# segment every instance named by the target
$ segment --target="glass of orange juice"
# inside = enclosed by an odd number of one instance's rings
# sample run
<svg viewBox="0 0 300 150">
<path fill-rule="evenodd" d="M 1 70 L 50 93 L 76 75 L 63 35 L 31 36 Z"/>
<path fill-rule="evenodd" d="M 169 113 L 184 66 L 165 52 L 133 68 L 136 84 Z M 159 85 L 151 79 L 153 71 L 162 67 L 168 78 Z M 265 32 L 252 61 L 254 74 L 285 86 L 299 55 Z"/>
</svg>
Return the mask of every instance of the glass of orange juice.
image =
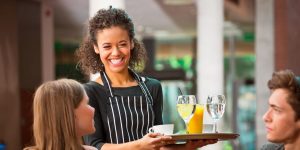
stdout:
<svg viewBox="0 0 300 150">
<path fill-rule="evenodd" d="M 189 134 L 201 134 L 203 129 L 203 121 L 204 105 L 202 104 L 197 104 L 196 107 L 196 109 L 193 116 L 190 121 L 187 129 Z"/>
</svg>

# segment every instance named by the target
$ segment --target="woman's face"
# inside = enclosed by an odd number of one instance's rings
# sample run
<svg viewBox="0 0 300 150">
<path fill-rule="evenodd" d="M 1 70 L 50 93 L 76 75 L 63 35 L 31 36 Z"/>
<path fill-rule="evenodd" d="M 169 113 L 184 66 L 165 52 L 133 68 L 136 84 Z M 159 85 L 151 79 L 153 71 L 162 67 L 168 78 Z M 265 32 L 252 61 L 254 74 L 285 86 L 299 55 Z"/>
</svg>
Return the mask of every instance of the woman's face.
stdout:
<svg viewBox="0 0 300 150">
<path fill-rule="evenodd" d="M 280 88 L 273 91 L 269 99 L 269 107 L 268 111 L 264 114 L 263 119 L 264 120 L 267 131 L 267 139 L 272 142 L 281 143 L 288 143 L 294 140 L 299 137 L 300 133 L 300 120 L 295 120 L 295 112 L 287 101 L 288 97 L 288 91 L 285 89 Z"/>
<path fill-rule="evenodd" d="M 85 93 L 83 99 L 80 103 L 78 107 L 75 110 L 75 121 L 76 125 L 77 135 L 81 137 L 81 136 L 93 133 L 94 131 L 95 133 L 94 120 L 94 111 L 95 111 L 93 107 L 91 107 L 88 103 L 89 100 L 87 95 Z"/>
<path fill-rule="evenodd" d="M 128 35 L 128 32 L 122 28 L 117 26 L 113 26 L 113 27 L 105 29 L 101 31 L 99 31 L 96 35 L 97 41 L 97 45 L 94 45 L 94 49 L 96 53 L 100 55 L 100 58 L 105 67 L 105 71 L 111 73 L 122 73 L 127 70 L 128 67 L 131 54 L 131 51 L 130 51 L 133 47 L 133 43 L 130 39 Z"/>
</svg>

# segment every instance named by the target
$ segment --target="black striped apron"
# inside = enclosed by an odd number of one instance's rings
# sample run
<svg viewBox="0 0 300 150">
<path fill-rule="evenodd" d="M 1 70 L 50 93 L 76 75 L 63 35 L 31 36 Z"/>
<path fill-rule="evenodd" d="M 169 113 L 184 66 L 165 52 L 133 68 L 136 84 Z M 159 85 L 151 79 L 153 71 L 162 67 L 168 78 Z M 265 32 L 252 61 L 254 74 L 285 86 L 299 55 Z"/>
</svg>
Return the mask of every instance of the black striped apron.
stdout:
<svg viewBox="0 0 300 150">
<path fill-rule="evenodd" d="M 130 69 L 129 70 L 131 74 L 138 83 L 138 85 L 142 91 L 142 95 L 133 96 L 121 95 L 116 95 L 113 88 L 111 86 L 107 76 L 105 72 L 100 72 L 103 83 L 105 88 L 108 89 L 109 93 L 108 103 L 109 103 L 107 110 L 107 116 L 108 134 L 109 139 L 110 143 L 123 143 L 136 140 L 142 138 L 148 131 L 148 129 L 154 125 L 154 121 L 153 100 L 151 95 L 145 83 L 144 82 L 145 80 Z"/>
</svg>

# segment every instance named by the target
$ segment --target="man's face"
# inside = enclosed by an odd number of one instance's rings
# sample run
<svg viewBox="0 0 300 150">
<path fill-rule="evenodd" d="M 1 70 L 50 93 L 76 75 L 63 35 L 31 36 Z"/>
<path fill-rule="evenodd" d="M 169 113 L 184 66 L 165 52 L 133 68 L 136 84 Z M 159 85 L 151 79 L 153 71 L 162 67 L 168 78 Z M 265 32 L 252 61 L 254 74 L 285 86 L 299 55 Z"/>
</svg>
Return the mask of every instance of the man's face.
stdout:
<svg viewBox="0 0 300 150">
<path fill-rule="evenodd" d="M 269 99 L 269 107 L 268 111 L 264 114 L 263 119 L 264 120 L 267 131 L 267 137 L 268 141 L 278 143 L 288 143 L 298 138 L 300 134 L 300 120 L 296 121 L 295 118 L 295 112 L 287 101 L 288 95 L 288 91 L 285 89 L 277 89 L 272 92 L 272 93 Z"/>
</svg>

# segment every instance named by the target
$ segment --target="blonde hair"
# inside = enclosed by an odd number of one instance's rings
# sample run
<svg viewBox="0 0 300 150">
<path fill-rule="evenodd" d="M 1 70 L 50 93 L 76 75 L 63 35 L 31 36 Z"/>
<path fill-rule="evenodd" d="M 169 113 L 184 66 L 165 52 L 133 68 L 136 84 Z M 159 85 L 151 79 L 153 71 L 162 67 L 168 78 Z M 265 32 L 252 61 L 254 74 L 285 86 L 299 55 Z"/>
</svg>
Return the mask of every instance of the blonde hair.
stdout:
<svg viewBox="0 0 300 150">
<path fill-rule="evenodd" d="M 50 150 L 74 150 L 83 149 L 81 141 L 76 133 L 75 124 L 75 116 L 74 111 L 79 105 L 84 96 L 84 90 L 81 84 L 75 80 L 69 79 L 61 79 L 59 80 L 47 82 L 43 84 L 36 90 L 33 103 L 33 113 L 34 117 L 33 130 L 34 136 L 35 146 L 26 148 L 27 149 Z"/>
</svg>

